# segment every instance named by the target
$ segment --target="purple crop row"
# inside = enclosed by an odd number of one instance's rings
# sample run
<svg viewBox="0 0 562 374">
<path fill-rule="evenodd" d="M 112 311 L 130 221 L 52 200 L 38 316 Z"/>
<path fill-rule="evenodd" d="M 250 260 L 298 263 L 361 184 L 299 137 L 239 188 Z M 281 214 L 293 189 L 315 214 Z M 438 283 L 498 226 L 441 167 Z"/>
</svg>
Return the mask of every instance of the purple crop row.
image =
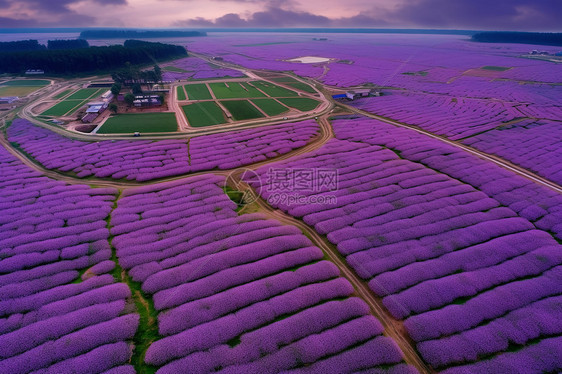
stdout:
<svg viewBox="0 0 562 374">
<path fill-rule="evenodd" d="M 189 58 L 180 59 L 168 64 L 162 66 L 163 70 L 163 79 L 166 81 L 171 81 L 189 79 L 189 78 L 196 79 L 223 78 L 221 77 L 242 77 L 245 75 L 238 70 L 228 69 L 222 69 L 215 65 L 210 64 L 198 58 L 192 57 L 187 57 Z M 171 67 L 171 70 L 167 71 L 165 67 Z"/>
<path fill-rule="evenodd" d="M 499 156 L 515 164 L 528 169 L 562 186 L 562 129 L 558 122 L 526 120 L 509 126 L 485 132 L 464 140 L 463 143 L 490 154 Z"/>
<path fill-rule="evenodd" d="M 41 176 L 29 169 L 4 149 L 0 147 L 0 173 L 3 177 L 0 186 L 0 203 L 2 210 L 0 221 L 0 318 L 0 372 L 25 373 L 38 370 L 49 373 L 76 372 L 88 367 L 91 372 L 101 372 L 128 362 L 132 354 L 128 342 L 136 332 L 139 317 L 135 314 L 124 315 L 126 300 L 131 295 L 127 285 L 114 283 L 112 275 L 105 274 L 114 268 L 108 241 L 109 233 L 104 220 L 110 213 L 117 190 L 105 188 L 93 189 L 85 185 L 70 185 Z M 80 271 L 89 275 L 80 279 Z"/>
<path fill-rule="evenodd" d="M 155 307 L 159 312 L 159 333 L 164 337 L 152 344 L 146 354 L 145 363 L 161 367 L 158 373 L 177 372 L 205 373 L 220 367 L 229 372 L 255 372 L 266 367 L 270 373 L 299 367 L 304 364 L 345 366 L 346 360 L 358 359 L 366 353 L 357 348 L 347 351 L 350 347 L 364 343 L 381 352 L 367 358 L 359 368 L 387 365 L 410 369 L 402 364 L 402 354 L 394 342 L 381 336 L 383 328 L 375 318 L 368 316 L 369 310 L 365 302 L 349 296 L 354 292 L 349 282 L 339 276 L 339 270 L 330 262 L 322 261 L 323 255 L 296 227 L 282 225 L 259 214 L 236 215 L 236 206 L 223 191 L 224 177 L 205 175 L 177 181 L 127 190 L 112 215 L 111 230 L 120 263 L 153 299 Z"/>
<path fill-rule="evenodd" d="M 537 228 L 552 232 L 558 239 L 562 241 L 562 197 L 556 192 L 532 182 L 492 163 L 481 159 L 464 151 L 408 129 L 399 128 L 376 120 L 362 118 L 357 120 L 339 120 L 334 123 L 336 133 L 338 138 L 375 145 L 388 147 L 400 152 L 401 157 L 426 166 L 473 186 L 533 223 Z"/>
<path fill-rule="evenodd" d="M 304 146 L 318 133 L 318 124 L 314 121 L 308 121 L 195 137 L 186 142 L 182 140 L 142 141 L 112 141 L 90 142 L 71 140 L 46 129 L 35 126 L 24 120 L 18 119 L 13 122 L 8 131 L 10 141 L 17 143 L 19 147 L 48 169 L 74 173 L 81 178 L 91 176 L 95 177 L 144 181 L 215 169 L 229 169 L 263 161 Z"/>
<path fill-rule="evenodd" d="M 451 139 L 456 140 L 492 129 L 521 115 L 512 105 L 503 103 L 461 98 L 455 99 L 445 96 L 421 94 L 405 94 L 393 92 L 384 96 L 362 99 L 352 104 L 357 108 L 405 123 L 418 126 L 423 129 L 433 133 L 446 136 Z"/>
<path fill-rule="evenodd" d="M 562 290 L 555 282 L 562 273 L 562 254 L 560 245 L 547 233 L 537 230 L 531 223 L 483 192 L 415 162 L 402 159 L 384 146 L 401 152 L 431 159 L 435 154 L 423 149 L 423 144 L 409 142 L 408 147 L 395 147 L 403 142 L 400 131 L 394 134 L 390 125 L 364 119 L 334 121 L 336 137 L 353 141 L 333 140 L 315 152 L 275 164 L 275 168 L 336 168 L 338 173 L 338 190 L 318 193 L 324 196 L 332 195 L 336 198 L 325 204 L 290 204 L 286 201 L 272 201 L 273 205 L 313 226 L 318 232 L 327 236 L 358 274 L 368 281 L 372 291 L 383 298 L 383 303 L 396 318 L 405 320 L 405 326 L 419 348 L 424 359 L 434 368 L 476 361 L 486 355 L 501 355 L 506 345 L 492 345 L 493 334 L 472 333 L 490 321 L 496 324 L 498 334 L 502 334 L 500 318 L 507 313 L 523 314 L 519 310 L 539 300 L 557 296 Z M 542 308 L 545 323 L 542 331 L 534 329 L 525 340 L 506 340 L 524 347 L 528 342 L 548 338 L 562 329 L 557 312 Z M 493 348 L 473 355 L 474 348 L 467 345 L 447 346 L 450 334 L 469 334 L 473 345 Z M 261 191 L 265 199 L 276 193 L 270 180 Z M 264 167 L 256 170 L 263 184 L 268 168 Z M 440 348 L 422 349 L 429 338 Z M 310 197 L 319 194 L 313 191 L 300 191 L 299 194 Z M 259 186 L 260 181 L 251 178 L 250 183 Z M 389 136 L 380 136 L 384 130 Z"/>
</svg>

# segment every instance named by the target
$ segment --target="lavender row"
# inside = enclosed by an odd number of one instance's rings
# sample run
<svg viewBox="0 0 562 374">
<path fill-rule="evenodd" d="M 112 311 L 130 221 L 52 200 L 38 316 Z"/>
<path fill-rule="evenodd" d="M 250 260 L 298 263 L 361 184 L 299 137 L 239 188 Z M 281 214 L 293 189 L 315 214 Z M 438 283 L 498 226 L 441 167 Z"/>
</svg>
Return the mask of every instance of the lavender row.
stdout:
<svg viewBox="0 0 562 374">
<path fill-rule="evenodd" d="M 129 343 L 136 331 L 139 316 L 127 313 L 126 303 L 132 294 L 125 284 L 116 283 L 109 273 L 115 268 L 108 241 L 109 234 L 105 220 L 111 210 L 117 190 L 107 188 L 94 189 L 84 185 L 70 185 L 43 177 L 29 169 L 1 147 L 0 152 L 0 173 L 4 176 L 0 189 L 0 201 L 3 211 L 0 228 L 0 332 L 0 372 L 23 373 L 38 371 L 49 373 L 79 371 L 87 366 L 91 372 L 99 373 L 128 362 L 133 352 Z"/>
<path fill-rule="evenodd" d="M 424 165 L 475 187 L 514 211 L 524 218 L 532 222 L 537 228 L 551 232 L 562 241 L 562 198 L 559 193 L 537 184 L 510 171 L 456 148 L 408 129 L 399 128 L 373 119 L 360 118 L 356 120 L 339 120 L 334 123 L 338 138 L 363 142 L 368 144 L 389 147 L 399 152 L 401 157 Z"/>
<path fill-rule="evenodd" d="M 494 128 L 512 120 L 521 115 L 518 111 L 509 104 L 462 98 L 452 98 L 445 96 L 421 94 L 406 94 L 393 92 L 382 97 L 366 98 L 353 103 L 357 108 L 404 123 L 417 126 L 433 133 L 445 136 L 453 140 L 461 139 Z"/>
<path fill-rule="evenodd" d="M 464 140 L 463 143 L 487 153 L 499 156 L 515 164 L 530 170 L 562 186 L 562 146 L 562 130 L 557 122 L 545 121 L 526 120 L 507 127 L 503 127 L 480 134 Z"/>
<path fill-rule="evenodd" d="M 153 296 L 155 308 L 159 311 L 159 332 L 162 337 L 149 347 L 145 359 L 146 364 L 160 366 L 159 373 L 184 371 L 198 373 L 208 372 L 220 367 L 227 371 L 248 365 L 263 368 L 262 360 L 267 360 L 268 370 L 278 372 L 318 361 L 328 357 L 334 359 L 354 345 L 366 341 L 386 352 L 369 360 L 369 365 L 396 365 L 402 363 L 402 354 L 393 342 L 381 336 L 383 329 L 376 319 L 367 316 L 370 310 L 362 300 L 350 297 L 354 291 L 348 281 L 340 277 L 338 268 L 323 259 L 322 251 L 316 247 L 295 227 L 282 225 L 259 214 L 236 215 L 236 207 L 223 191 L 224 178 L 209 174 L 173 182 L 127 190 L 118 203 L 111 220 L 113 241 L 120 262 L 136 280 L 141 282 L 143 291 Z M 313 350 L 295 351 L 293 347 L 319 347 Z"/>
<path fill-rule="evenodd" d="M 434 326 L 457 326 L 459 333 L 536 301 L 523 295 L 524 286 L 538 298 L 553 295 L 560 291 L 552 282 L 562 261 L 559 245 L 549 234 L 535 229 L 531 223 L 486 194 L 417 163 L 401 159 L 394 152 L 361 139 L 370 131 L 380 131 L 380 126 L 360 120 L 335 121 L 336 136 L 355 141 L 332 140 L 318 151 L 270 166 L 292 169 L 338 168 L 338 190 L 325 192 L 299 191 L 304 196 L 333 195 L 336 200 L 326 204 L 291 204 L 274 201 L 272 205 L 283 210 L 313 226 L 335 244 L 351 266 L 368 282 L 372 291 L 383 298 L 383 303 L 396 318 L 406 320 L 406 327 L 414 340 L 420 342 L 428 338 L 417 331 L 436 333 L 432 340 L 448 334 Z M 256 187 L 265 182 L 268 171 L 265 167 L 257 170 L 261 180 L 250 180 Z M 272 182 L 267 182 L 261 193 L 266 198 L 277 192 Z M 504 289 L 514 290 L 508 298 L 512 302 L 502 307 Z M 420 351 L 429 364 L 437 366 L 430 356 Z M 482 336 L 478 344 L 486 345 L 490 336 Z M 408 152 L 419 152 L 415 146 L 410 145 Z M 401 141 L 396 135 L 391 138 L 395 144 Z M 440 366 L 446 366 L 455 362 L 444 362 Z M 380 144 L 382 138 L 372 135 Z M 488 354 L 502 353 L 499 349 Z M 462 298 L 463 304 L 455 305 Z M 442 310 L 450 313 L 441 315 Z"/>
<path fill-rule="evenodd" d="M 47 169 L 75 173 L 79 178 L 92 177 L 144 181 L 215 169 L 229 169 L 267 160 L 304 146 L 318 133 L 319 126 L 313 121 L 277 125 L 254 129 L 235 131 L 191 138 L 188 142 L 184 140 L 140 141 L 130 141 L 126 140 L 91 142 L 72 140 L 43 128 L 37 127 L 23 119 L 16 119 L 8 129 L 8 138 Z"/>
</svg>

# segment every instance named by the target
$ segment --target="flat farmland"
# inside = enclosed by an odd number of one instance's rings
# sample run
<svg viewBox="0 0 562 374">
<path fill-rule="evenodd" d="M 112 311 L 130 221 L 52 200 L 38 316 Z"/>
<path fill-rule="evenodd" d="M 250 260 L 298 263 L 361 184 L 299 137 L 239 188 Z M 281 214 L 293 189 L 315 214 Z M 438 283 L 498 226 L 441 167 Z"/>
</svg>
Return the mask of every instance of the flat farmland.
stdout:
<svg viewBox="0 0 562 374">
<path fill-rule="evenodd" d="M 68 97 L 68 100 L 82 100 L 89 99 L 95 97 L 96 94 L 101 94 L 106 89 L 90 88 L 83 88 L 74 93 Z"/>
<path fill-rule="evenodd" d="M 50 84 L 50 81 L 46 80 L 15 80 L 9 81 L 0 84 L 0 96 L 16 96 L 21 97 L 26 96 L 31 93 L 37 90 Z"/>
<path fill-rule="evenodd" d="M 96 133 L 103 134 L 145 132 L 175 132 L 177 129 L 177 122 L 174 113 L 136 113 L 132 114 L 120 114 L 110 117 Z"/>
<path fill-rule="evenodd" d="M 320 103 L 319 101 L 309 98 L 280 98 L 279 101 L 285 105 L 298 110 L 303 111 L 309 111 L 315 109 Z"/>
<path fill-rule="evenodd" d="M 233 82 L 225 83 L 215 82 L 209 84 L 214 93 L 216 98 L 219 99 L 245 98 L 266 97 L 263 93 L 251 86 L 246 83 Z"/>
<path fill-rule="evenodd" d="M 203 127 L 225 123 L 226 119 L 222 110 L 215 102 L 210 101 L 206 102 L 195 103 L 183 106 L 182 108 L 191 127 Z"/>
<path fill-rule="evenodd" d="M 177 88 L 176 86 L 177 94 L 177 99 L 180 100 L 186 100 L 186 95 L 183 87 L 182 86 L 178 86 Z"/>
<path fill-rule="evenodd" d="M 268 95 L 272 97 L 276 97 L 299 96 L 296 92 L 267 82 L 261 81 L 252 81 L 251 84 L 264 92 Z"/>
<path fill-rule="evenodd" d="M 86 104 L 86 102 L 79 100 L 65 100 L 58 103 L 42 113 L 42 115 L 51 116 L 64 116 L 66 113 L 70 114 L 82 106 Z"/>
<path fill-rule="evenodd" d="M 221 103 L 232 115 L 235 120 L 243 120 L 259 118 L 263 118 L 264 116 L 261 112 L 248 101 L 246 100 L 237 100 L 233 101 L 222 101 Z"/>
<path fill-rule="evenodd" d="M 91 88 L 84 88 L 86 89 L 81 89 L 73 93 L 62 101 L 58 102 L 50 108 L 43 112 L 42 115 L 51 116 L 59 116 L 70 115 L 96 97 L 105 91 L 105 89 Z M 57 98 L 64 97 L 64 95 L 68 94 L 68 91 L 66 91 L 56 96 Z"/>
<path fill-rule="evenodd" d="M 206 85 L 204 84 L 189 84 L 184 86 L 186 92 L 189 100 L 208 100 L 212 99 L 212 97 Z"/>
<path fill-rule="evenodd" d="M 268 116 L 275 116 L 287 112 L 289 109 L 275 100 L 271 98 L 264 98 L 262 99 L 255 99 L 251 100 L 254 104 L 264 111 Z"/>
</svg>

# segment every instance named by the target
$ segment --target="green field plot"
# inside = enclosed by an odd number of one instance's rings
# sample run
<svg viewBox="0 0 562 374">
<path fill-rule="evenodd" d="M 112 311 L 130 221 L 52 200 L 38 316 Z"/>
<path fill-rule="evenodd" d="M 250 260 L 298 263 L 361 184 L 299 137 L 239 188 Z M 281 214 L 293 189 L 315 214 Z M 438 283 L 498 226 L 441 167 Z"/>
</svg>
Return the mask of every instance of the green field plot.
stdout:
<svg viewBox="0 0 562 374">
<path fill-rule="evenodd" d="M 253 81 L 250 83 L 264 92 L 268 95 L 272 97 L 280 97 L 295 96 L 299 96 L 296 92 L 267 82 L 261 81 Z"/>
<path fill-rule="evenodd" d="M 275 100 L 270 98 L 265 98 L 263 99 L 253 99 L 252 102 L 256 105 L 268 115 L 271 116 L 275 116 L 283 113 L 288 111 L 289 109 L 281 104 Z"/>
<path fill-rule="evenodd" d="M 35 87 L 38 86 L 40 87 L 48 85 L 51 83 L 49 80 L 25 80 L 21 79 L 23 80 L 15 80 L 9 81 L 2 83 L 2 85 L 11 86 L 31 86 Z"/>
<path fill-rule="evenodd" d="M 250 86 L 245 83 L 234 82 L 230 82 L 226 84 L 221 82 L 215 82 L 213 83 L 209 83 L 209 85 L 213 91 L 217 99 L 245 98 L 265 97 L 265 95 L 255 88 Z"/>
<path fill-rule="evenodd" d="M 300 82 L 296 82 L 292 83 L 288 83 L 286 84 L 296 89 L 309 93 L 316 93 L 316 92 L 312 87 L 307 84 Z"/>
<path fill-rule="evenodd" d="M 212 99 L 212 97 L 206 85 L 204 84 L 190 84 L 184 86 L 186 92 L 189 100 L 207 100 Z"/>
<path fill-rule="evenodd" d="M 173 132 L 177 131 L 177 121 L 174 113 L 134 113 L 130 114 L 120 114 L 110 117 L 96 133 L 103 134 L 145 132 Z"/>
<path fill-rule="evenodd" d="M 178 86 L 176 87 L 177 91 L 177 99 L 180 100 L 186 100 L 186 97 L 185 92 L 182 86 Z"/>
<path fill-rule="evenodd" d="M 68 100 L 82 100 L 89 99 L 95 97 L 97 93 L 101 93 L 104 89 L 92 88 L 85 88 L 79 90 L 68 97 Z"/>
<path fill-rule="evenodd" d="M 480 69 L 492 71 L 497 71 L 501 72 L 506 71 L 512 68 L 509 67 L 495 66 L 484 66 Z"/>
<path fill-rule="evenodd" d="M 186 116 L 190 126 L 195 127 L 203 127 L 225 123 L 226 119 L 222 110 L 216 103 L 212 101 L 200 102 L 182 106 L 182 108 Z"/>
<path fill-rule="evenodd" d="M 172 66 L 166 66 L 161 69 L 164 71 L 173 72 L 184 73 L 188 72 L 188 71 L 178 67 Z"/>
<path fill-rule="evenodd" d="M 60 99 L 64 97 L 69 94 L 69 93 L 73 91 L 70 89 L 68 90 L 66 90 L 54 96 L 55 99 Z"/>
<path fill-rule="evenodd" d="M 65 100 L 58 103 L 52 107 L 40 114 L 50 116 L 63 116 L 68 113 L 71 114 L 82 106 L 86 104 L 87 101 L 79 100 Z"/>
<path fill-rule="evenodd" d="M 51 83 L 50 81 L 44 80 L 14 80 L 12 81 L 8 81 L 0 84 L 0 96 L 14 96 L 23 97 Z"/>
<path fill-rule="evenodd" d="M 259 110 L 246 100 L 235 100 L 233 101 L 222 101 L 221 104 L 231 113 L 234 120 L 245 120 L 259 118 L 263 118 L 264 116 Z"/>
<path fill-rule="evenodd" d="M 282 98 L 278 100 L 283 104 L 301 111 L 309 111 L 314 109 L 321 103 L 318 101 L 313 99 L 307 98 Z"/>
</svg>

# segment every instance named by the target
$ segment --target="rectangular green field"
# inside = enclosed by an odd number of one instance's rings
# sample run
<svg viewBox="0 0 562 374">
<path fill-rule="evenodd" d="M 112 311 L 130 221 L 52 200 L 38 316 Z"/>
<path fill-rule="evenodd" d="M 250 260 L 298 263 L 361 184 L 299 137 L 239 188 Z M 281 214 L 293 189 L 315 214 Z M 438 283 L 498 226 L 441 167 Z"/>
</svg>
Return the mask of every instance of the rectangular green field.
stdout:
<svg viewBox="0 0 562 374">
<path fill-rule="evenodd" d="M 95 96 L 98 92 L 101 93 L 102 89 L 94 88 L 85 88 L 79 90 L 70 96 L 69 95 L 68 100 L 82 100 L 89 99 Z"/>
<path fill-rule="evenodd" d="M 290 86 L 296 89 L 309 93 L 316 93 L 316 92 L 312 87 L 307 84 L 300 82 L 296 82 L 292 83 L 286 83 Z"/>
<path fill-rule="evenodd" d="M 1 84 L 3 86 L 25 86 L 42 87 L 50 84 L 50 81 L 46 80 L 11 80 L 13 81 L 8 81 Z"/>
<path fill-rule="evenodd" d="M 231 113 L 234 120 L 245 120 L 259 118 L 263 118 L 264 116 L 259 110 L 246 100 L 235 100 L 233 101 L 221 101 L 221 104 Z"/>
<path fill-rule="evenodd" d="M 0 84 L 0 96 L 14 96 L 23 97 L 51 83 L 50 81 L 42 80 L 14 80 L 12 81 L 8 81 Z"/>
<path fill-rule="evenodd" d="M 186 92 L 189 100 L 207 100 L 212 99 L 212 97 L 206 85 L 207 84 L 190 84 L 184 86 Z"/>
<path fill-rule="evenodd" d="M 493 71 L 497 71 L 501 72 L 506 71 L 510 69 L 510 67 L 494 66 L 483 66 L 482 69 L 485 70 Z"/>
<path fill-rule="evenodd" d="M 105 122 L 96 133 L 103 134 L 145 132 L 173 132 L 177 131 L 177 121 L 174 113 L 134 113 L 130 114 L 118 114 L 111 117 Z"/>
<path fill-rule="evenodd" d="M 275 100 L 270 98 L 266 98 L 262 99 L 253 99 L 252 102 L 265 112 L 268 116 L 275 116 L 283 113 L 288 111 L 289 109 L 281 104 Z"/>
<path fill-rule="evenodd" d="M 182 108 L 186 116 L 190 126 L 195 127 L 202 127 L 215 125 L 225 123 L 226 119 L 222 110 L 214 101 L 208 101 L 206 102 L 200 102 L 182 106 Z"/>
<path fill-rule="evenodd" d="M 53 97 L 56 99 L 60 99 L 65 96 L 69 94 L 72 90 L 68 89 L 70 90 L 66 90 L 60 93 Z"/>
<path fill-rule="evenodd" d="M 62 116 L 71 111 L 73 112 L 82 106 L 80 105 L 85 102 L 81 100 L 65 100 L 58 103 L 52 107 L 40 114 L 50 116 Z"/>
<path fill-rule="evenodd" d="M 209 83 L 209 85 L 213 91 L 217 99 L 245 98 L 265 97 L 265 95 L 261 92 L 255 88 L 248 85 L 244 83 L 234 82 L 228 82 L 228 87 L 226 83 L 219 82 L 215 82 L 213 83 Z"/>
<path fill-rule="evenodd" d="M 177 72 L 182 73 L 188 72 L 188 71 L 181 68 L 180 68 L 173 66 L 167 66 L 162 68 L 163 71 L 173 72 Z"/>
<path fill-rule="evenodd" d="M 271 97 L 284 97 L 299 96 L 296 92 L 267 82 L 261 81 L 251 81 L 252 85 L 253 85 L 261 90 Z"/>
<path fill-rule="evenodd" d="M 177 86 L 177 99 L 180 100 L 186 100 L 186 97 L 185 92 L 182 86 Z"/>
<path fill-rule="evenodd" d="M 310 111 L 316 108 L 320 103 L 319 101 L 313 99 L 307 98 L 280 98 L 279 101 L 285 105 L 297 109 L 301 111 Z"/>
</svg>

